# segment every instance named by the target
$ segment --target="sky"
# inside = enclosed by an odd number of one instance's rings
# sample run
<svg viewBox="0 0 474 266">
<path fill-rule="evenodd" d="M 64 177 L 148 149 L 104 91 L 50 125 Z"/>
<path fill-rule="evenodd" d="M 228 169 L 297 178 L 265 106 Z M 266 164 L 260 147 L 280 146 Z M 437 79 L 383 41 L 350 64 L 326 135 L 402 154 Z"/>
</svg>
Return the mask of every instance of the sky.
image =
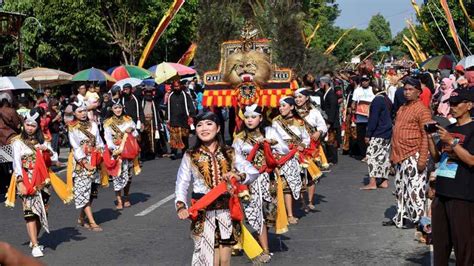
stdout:
<svg viewBox="0 0 474 266">
<path fill-rule="evenodd" d="M 338 4 L 341 11 L 340 15 L 335 22 L 335 25 L 344 28 L 350 28 L 354 26 L 357 28 L 366 29 L 372 16 L 378 13 L 382 14 L 388 22 L 389 21 L 393 37 L 406 26 L 405 19 L 410 18 L 414 21 L 416 20 L 416 16 L 410 0 L 336 0 L 337 5 Z M 415 0 L 420 6 L 423 0 Z"/>
</svg>

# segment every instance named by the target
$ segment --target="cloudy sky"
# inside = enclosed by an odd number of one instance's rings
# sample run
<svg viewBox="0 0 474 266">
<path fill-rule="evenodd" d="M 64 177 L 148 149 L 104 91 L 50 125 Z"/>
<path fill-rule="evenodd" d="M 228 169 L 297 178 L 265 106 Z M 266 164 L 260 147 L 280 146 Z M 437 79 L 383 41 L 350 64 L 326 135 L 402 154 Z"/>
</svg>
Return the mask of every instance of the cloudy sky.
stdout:
<svg viewBox="0 0 474 266">
<path fill-rule="evenodd" d="M 367 27 L 371 17 L 378 13 L 382 14 L 389 22 L 392 30 L 392 35 L 394 35 L 400 31 L 406 26 L 405 19 L 410 18 L 414 21 L 416 18 L 415 13 L 410 0 L 336 0 L 336 2 L 339 6 L 341 13 L 335 23 L 338 26 L 344 28 L 349 28 L 353 26 L 357 28 L 363 29 Z M 417 2 L 420 6 L 423 0 L 417 0 Z"/>
</svg>

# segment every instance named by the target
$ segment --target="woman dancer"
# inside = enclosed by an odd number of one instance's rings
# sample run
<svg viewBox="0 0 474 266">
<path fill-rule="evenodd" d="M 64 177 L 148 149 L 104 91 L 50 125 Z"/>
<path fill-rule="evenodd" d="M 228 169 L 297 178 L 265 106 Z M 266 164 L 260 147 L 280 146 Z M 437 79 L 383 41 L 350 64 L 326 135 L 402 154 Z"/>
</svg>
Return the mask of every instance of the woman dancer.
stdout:
<svg viewBox="0 0 474 266">
<path fill-rule="evenodd" d="M 13 158 L 13 168 L 14 172 L 10 189 L 14 189 L 16 183 L 19 195 L 23 202 L 23 209 L 27 230 L 30 240 L 30 248 L 32 248 L 32 257 L 43 257 L 43 247 L 38 244 L 38 235 L 42 226 L 49 234 L 47 214 L 48 204 L 50 193 L 49 187 L 50 183 L 47 167 L 45 162 L 55 154 L 52 149 L 50 143 L 46 142 L 40 127 L 40 111 L 36 108 L 29 112 L 25 118 L 21 134 L 12 138 Z M 13 199 L 7 199 L 7 205 L 14 207 Z"/>
<path fill-rule="evenodd" d="M 102 139 L 99 133 L 99 129 L 96 123 L 88 120 L 87 113 L 87 106 L 82 102 L 73 102 L 72 107 L 75 118 L 68 125 L 68 134 L 73 156 L 69 155 L 68 168 L 68 184 L 72 184 L 70 179 L 73 179 L 73 190 L 76 209 L 81 209 L 78 220 L 78 224 L 92 231 L 99 232 L 103 229 L 95 222 L 92 211 L 92 204 L 93 198 L 97 198 L 98 190 L 98 186 L 100 183 L 100 179 L 97 173 L 97 169 L 100 163 L 100 159 L 104 146 Z M 87 215 L 88 222 L 85 220 Z"/>
<path fill-rule="evenodd" d="M 195 246 L 193 254 L 192 265 L 230 265 L 231 247 L 236 244 L 240 229 L 240 224 L 233 218 L 235 213 L 239 213 L 242 211 L 233 209 L 241 205 L 231 204 L 230 200 L 235 199 L 235 184 L 228 192 L 229 182 L 239 181 L 245 184 L 251 183 L 258 177 L 259 173 L 253 166 L 240 155 L 234 152 L 232 148 L 225 146 L 220 133 L 219 121 L 215 114 L 207 112 L 198 115 L 195 122 L 197 139 L 196 145 L 190 150 L 185 153 L 178 171 L 176 185 L 176 206 L 178 217 L 183 220 L 191 216 L 193 220 L 191 230 Z M 193 191 L 192 195 L 193 205 L 188 209 L 187 201 L 188 189 L 191 182 L 193 183 Z M 210 196 L 215 200 L 209 200 Z"/>
<path fill-rule="evenodd" d="M 293 199 L 297 200 L 299 199 L 302 186 L 301 175 L 302 169 L 297 157 L 301 158 L 305 149 L 310 145 L 310 137 L 305 127 L 305 124 L 296 111 L 295 107 L 296 103 L 293 97 L 285 97 L 280 99 L 280 104 L 279 109 L 280 115 L 273 120 L 272 126 L 279 134 L 293 152 L 297 151 L 294 157 L 282 165 L 281 170 L 281 175 L 284 176 L 283 180 L 283 184 L 285 196 L 285 202 L 288 218 L 288 222 L 291 224 L 298 224 L 298 219 L 293 214 Z"/>
<path fill-rule="evenodd" d="M 304 120 L 306 128 L 311 138 L 310 145 L 305 153 L 309 160 L 314 160 L 320 164 L 326 170 L 328 166 L 328 163 L 321 145 L 321 141 L 323 137 L 327 132 L 327 125 L 320 111 L 316 107 L 311 104 L 310 100 L 311 92 L 304 88 L 296 90 L 295 97 L 296 109 L 301 118 Z M 316 165 L 312 165 L 314 171 L 310 172 L 311 177 L 306 180 L 307 184 L 308 202 L 307 208 L 310 210 L 315 210 L 315 206 L 313 205 L 313 201 L 315 190 L 315 182 L 322 174 Z"/>
<path fill-rule="evenodd" d="M 232 145 L 236 153 L 241 155 L 251 162 L 258 169 L 262 169 L 266 166 L 263 146 L 265 142 L 271 145 L 272 151 L 280 155 L 286 155 L 289 151 L 288 147 L 279 134 L 271 127 L 266 127 L 262 113 L 262 108 L 254 104 L 245 108 L 243 130 L 236 136 Z M 256 180 L 250 184 L 249 188 L 250 196 L 250 201 L 244 204 L 244 209 L 247 221 L 259 234 L 259 241 L 264 251 L 260 258 L 261 262 L 266 263 L 270 261 L 272 255 L 269 251 L 268 238 L 268 226 L 275 226 L 277 205 L 276 198 L 276 182 L 273 172 L 263 171 L 259 171 L 262 172 Z M 258 145 L 258 150 L 254 150 Z M 248 158 L 253 154 L 253 158 Z"/>
<path fill-rule="evenodd" d="M 126 138 L 136 138 L 140 134 L 135 130 L 136 126 L 131 117 L 123 114 L 123 107 L 120 101 L 113 101 L 112 108 L 109 114 L 109 118 L 104 121 L 104 136 L 108 149 L 113 153 L 114 157 L 120 157 L 120 159 L 117 163 L 121 168 L 117 173 L 113 174 L 111 173 L 113 177 L 113 184 L 117 202 L 116 209 L 121 210 L 125 207 L 130 207 L 129 194 L 131 183 L 131 170 L 133 167 L 133 159 L 129 158 L 129 159 L 123 157 L 122 153 L 124 150 L 126 143 Z M 135 148 L 133 152 L 138 156 L 138 147 L 133 147 Z M 124 201 L 122 202 L 121 192 L 123 189 Z"/>
</svg>

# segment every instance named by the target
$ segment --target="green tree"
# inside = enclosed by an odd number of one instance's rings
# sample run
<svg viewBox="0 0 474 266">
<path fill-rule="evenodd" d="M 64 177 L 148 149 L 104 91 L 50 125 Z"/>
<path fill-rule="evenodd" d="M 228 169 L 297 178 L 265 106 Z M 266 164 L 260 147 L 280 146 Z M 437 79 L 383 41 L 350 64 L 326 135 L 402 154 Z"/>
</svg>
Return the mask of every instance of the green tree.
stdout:
<svg viewBox="0 0 474 266">
<path fill-rule="evenodd" d="M 361 57 L 367 56 L 373 52 L 377 51 L 380 45 L 380 43 L 376 36 L 372 31 L 366 30 L 357 29 L 353 29 L 344 37 L 335 49 L 333 53 L 340 61 L 349 61 L 354 55 L 362 54 Z M 359 43 L 363 43 L 357 50 L 353 51 Z"/>
<path fill-rule="evenodd" d="M 373 33 L 381 44 L 384 45 L 388 45 L 390 42 L 392 38 L 390 26 L 389 22 L 379 13 L 371 17 L 367 30 Z"/>
</svg>

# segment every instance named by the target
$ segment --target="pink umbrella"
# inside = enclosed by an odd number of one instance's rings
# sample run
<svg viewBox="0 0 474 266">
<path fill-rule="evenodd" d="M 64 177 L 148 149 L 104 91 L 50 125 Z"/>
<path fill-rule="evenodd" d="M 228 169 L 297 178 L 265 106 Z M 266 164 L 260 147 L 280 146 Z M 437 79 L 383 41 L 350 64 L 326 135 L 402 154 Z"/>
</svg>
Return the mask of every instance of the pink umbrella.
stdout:
<svg viewBox="0 0 474 266">
<path fill-rule="evenodd" d="M 164 62 L 160 64 L 153 66 L 148 69 L 150 72 L 155 73 L 155 79 L 157 83 L 161 83 L 175 76 L 181 76 L 192 75 L 197 74 L 195 70 L 187 66 L 176 63 Z"/>
</svg>

